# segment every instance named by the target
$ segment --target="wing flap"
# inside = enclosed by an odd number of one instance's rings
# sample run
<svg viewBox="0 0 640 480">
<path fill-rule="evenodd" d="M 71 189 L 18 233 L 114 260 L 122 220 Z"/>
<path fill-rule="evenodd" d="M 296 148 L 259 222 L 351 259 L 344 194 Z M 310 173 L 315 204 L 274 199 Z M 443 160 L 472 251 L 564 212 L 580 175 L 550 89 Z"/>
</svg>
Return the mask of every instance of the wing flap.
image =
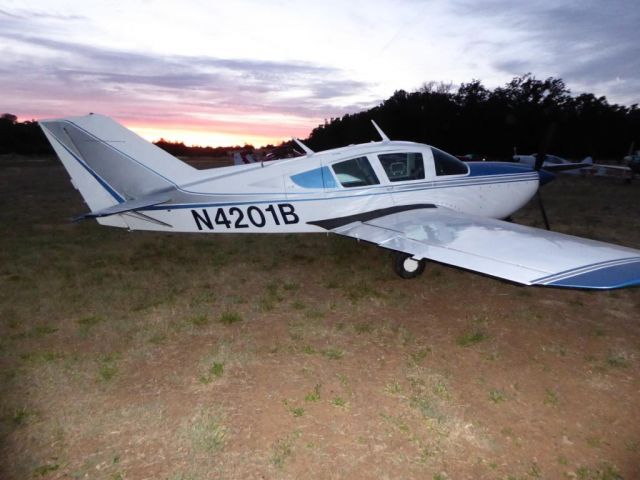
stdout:
<svg viewBox="0 0 640 480">
<path fill-rule="evenodd" d="M 520 283 L 580 288 L 607 289 L 640 284 L 640 251 L 628 248 L 492 219 L 467 215 L 440 207 L 399 212 L 363 222 L 356 222 L 331 230 L 336 233 L 378 244 L 383 247 L 411 254 L 417 258 L 425 258 Z"/>
</svg>

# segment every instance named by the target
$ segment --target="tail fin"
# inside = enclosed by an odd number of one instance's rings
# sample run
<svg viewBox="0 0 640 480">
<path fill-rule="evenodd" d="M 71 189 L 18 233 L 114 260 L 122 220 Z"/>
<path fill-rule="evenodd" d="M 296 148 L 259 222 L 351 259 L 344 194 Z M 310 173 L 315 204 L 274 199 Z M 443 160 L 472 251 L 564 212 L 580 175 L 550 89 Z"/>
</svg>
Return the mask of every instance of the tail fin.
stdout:
<svg viewBox="0 0 640 480">
<path fill-rule="evenodd" d="M 257 161 L 253 158 L 253 155 L 249 153 L 244 153 L 239 151 L 235 151 L 233 155 L 234 161 L 234 165 L 242 165 L 254 163 Z"/>
<path fill-rule="evenodd" d="M 137 135 L 106 116 L 92 114 L 87 116 L 43 121 L 39 122 L 46 136 L 70 175 L 74 185 L 79 191 L 92 211 L 101 210 L 122 203 L 155 193 L 170 190 L 190 179 L 197 170 Z"/>
<path fill-rule="evenodd" d="M 588 156 L 584 158 L 581 163 L 592 165 L 593 163 L 593 158 L 590 156 Z"/>
</svg>

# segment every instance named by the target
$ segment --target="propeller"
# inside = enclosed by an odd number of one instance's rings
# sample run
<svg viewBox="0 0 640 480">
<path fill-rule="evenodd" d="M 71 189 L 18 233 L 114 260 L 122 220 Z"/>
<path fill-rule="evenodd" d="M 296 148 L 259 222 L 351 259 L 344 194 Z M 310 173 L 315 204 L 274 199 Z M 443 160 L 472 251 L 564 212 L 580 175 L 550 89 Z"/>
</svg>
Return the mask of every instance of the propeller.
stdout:
<svg viewBox="0 0 640 480">
<path fill-rule="evenodd" d="M 552 120 L 549 124 L 542 139 L 536 158 L 534 168 L 538 172 L 542 169 L 549 145 L 550 145 L 556 129 L 556 123 Z M 539 206 L 544 223 L 547 230 L 550 230 L 550 226 L 546 210 L 539 187 L 536 194 Z"/>
</svg>

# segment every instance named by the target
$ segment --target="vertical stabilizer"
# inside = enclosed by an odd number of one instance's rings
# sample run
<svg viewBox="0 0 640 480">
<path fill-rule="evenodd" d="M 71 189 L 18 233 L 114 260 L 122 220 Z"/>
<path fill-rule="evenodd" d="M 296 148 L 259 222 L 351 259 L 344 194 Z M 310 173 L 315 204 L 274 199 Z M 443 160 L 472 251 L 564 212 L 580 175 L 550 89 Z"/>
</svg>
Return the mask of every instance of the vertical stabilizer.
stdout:
<svg viewBox="0 0 640 480">
<path fill-rule="evenodd" d="M 93 114 L 87 116 L 43 121 L 39 122 L 47 138 L 70 175 L 74 185 L 79 191 L 93 212 L 156 193 L 170 191 L 193 178 L 197 170 L 140 137 L 108 117 Z"/>
</svg>

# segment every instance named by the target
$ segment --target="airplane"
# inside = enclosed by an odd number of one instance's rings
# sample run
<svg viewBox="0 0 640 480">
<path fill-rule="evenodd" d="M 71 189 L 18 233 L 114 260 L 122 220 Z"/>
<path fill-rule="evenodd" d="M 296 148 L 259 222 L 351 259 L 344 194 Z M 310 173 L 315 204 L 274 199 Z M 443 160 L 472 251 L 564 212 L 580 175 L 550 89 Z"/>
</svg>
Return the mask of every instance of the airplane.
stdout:
<svg viewBox="0 0 640 480">
<path fill-rule="evenodd" d="M 280 146 L 274 147 L 266 151 L 262 151 L 262 161 L 281 160 L 279 159 L 292 158 L 298 156 L 304 155 L 303 153 L 287 144 L 285 144 Z M 261 160 L 256 160 L 255 156 L 256 152 L 252 153 L 248 153 L 247 151 L 238 151 L 233 152 L 234 165 L 240 165 L 254 163 Z"/>
<path fill-rule="evenodd" d="M 81 216 L 107 226 L 164 232 L 226 233 L 332 233 L 373 243 L 392 251 L 394 271 L 403 278 L 414 278 L 423 273 L 427 259 L 521 284 L 588 289 L 608 289 L 640 285 L 640 250 L 501 221 L 525 205 L 554 175 L 544 170 L 506 162 L 463 162 L 434 146 L 406 141 L 391 141 L 376 123 L 372 122 L 382 140 L 318 152 L 295 140 L 306 155 L 290 159 L 202 170 L 197 170 L 150 143 L 106 116 L 91 115 L 38 122 L 91 211 Z"/>
<path fill-rule="evenodd" d="M 623 158 L 623 161 L 628 168 L 630 168 L 633 174 L 640 174 L 640 150 L 633 151 L 633 142 L 628 155 Z"/>
<path fill-rule="evenodd" d="M 546 154 L 541 167 L 550 170 L 557 171 L 567 170 L 568 173 L 576 170 L 574 169 L 579 169 L 589 167 L 593 165 L 593 159 L 589 156 L 584 158 L 581 162 L 575 163 L 554 155 Z M 528 165 L 534 167 L 537 161 L 537 154 L 525 155 L 516 155 L 518 154 L 512 156 L 514 162 Z"/>
<path fill-rule="evenodd" d="M 572 175 L 591 176 L 621 178 L 627 180 L 631 180 L 633 174 L 631 168 L 624 166 L 594 163 L 592 157 L 588 156 L 584 158 L 581 162 L 571 162 L 555 155 L 545 154 L 541 169 L 542 168 L 548 171 L 559 172 Z M 529 155 L 513 155 L 514 162 L 525 164 L 535 167 L 538 155 L 533 154 Z"/>
<path fill-rule="evenodd" d="M 253 156 L 253 154 L 240 151 L 233 152 L 234 165 L 241 165 L 255 163 L 256 161 Z"/>
</svg>

